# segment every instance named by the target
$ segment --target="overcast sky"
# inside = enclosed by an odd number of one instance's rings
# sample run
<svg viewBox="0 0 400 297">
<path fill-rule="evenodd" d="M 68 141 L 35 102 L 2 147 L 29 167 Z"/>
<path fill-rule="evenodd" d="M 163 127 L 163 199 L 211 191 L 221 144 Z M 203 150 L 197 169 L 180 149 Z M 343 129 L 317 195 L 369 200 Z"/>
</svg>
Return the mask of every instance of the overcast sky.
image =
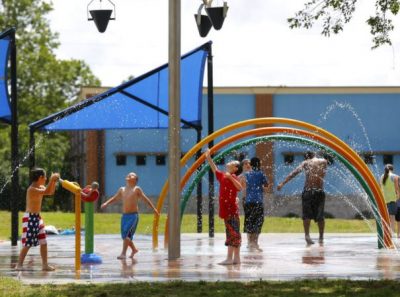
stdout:
<svg viewBox="0 0 400 297">
<path fill-rule="evenodd" d="M 182 17 L 181 50 L 183 54 L 210 40 L 213 40 L 214 72 L 214 86 L 398 86 L 400 81 L 400 36 L 398 28 L 392 35 L 393 46 L 386 46 L 371 51 L 372 40 L 366 20 L 368 16 L 374 13 L 374 0 L 359 0 L 354 18 L 341 34 L 326 38 L 320 34 L 321 28 L 317 26 L 311 30 L 299 29 L 293 30 L 288 27 L 287 18 L 293 16 L 297 10 L 301 9 L 305 0 L 228 0 L 229 11 L 222 29 L 218 31 L 212 29 L 206 38 L 201 38 L 198 34 L 194 18 L 194 14 L 202 2 L 198 0 L 182 0 Z M 167 62 L 168 58 L 168 0 L 113 0 L 116 6 L 116 21 L 111 21 L 105 33 L 98 33 L 94 23 L 87 21 L 86 10 L 89 0 L 53 0 L 54 10 L 50 16 L 52 30 L 59 33 L 60 47 L 56 52 L 59 57 L 65 59 L 81 59 L 87 62 L 96 76 L 100 78 L 103 86 L 115 86 L 130 76 L 138 76 Z M 223 5 L 223 0 L 213 0 L 215 4 Z M 99 0 L 95 0 L 91 7 L 96 7 Z"/>
</svg>

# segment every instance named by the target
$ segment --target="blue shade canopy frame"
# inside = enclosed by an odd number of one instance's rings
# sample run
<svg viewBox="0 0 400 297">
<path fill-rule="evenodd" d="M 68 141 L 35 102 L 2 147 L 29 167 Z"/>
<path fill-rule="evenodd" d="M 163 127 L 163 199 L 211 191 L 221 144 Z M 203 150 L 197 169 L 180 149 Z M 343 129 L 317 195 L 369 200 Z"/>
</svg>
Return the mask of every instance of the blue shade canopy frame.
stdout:
<svg viewBox="0 0 400 297">
<path fill-rule="evenodd" d="M 11 201 L 10 205 L 11 211 L 11 246 L 17 246 L 18 242 L 19 218 L 19 214 L 18 213 L 20 204 L 19 191 L 19 166 L 18 125 L 17 98 L 17 60 L 16 37 L 16 28 L 10 28 L 0 33 L 0 121 L 10 124 L 11 129 Z"/>
<path fill-rule="evenodd" d="M 168 128 L 168 97 L 169 71 L 167 63 L 151 71 L 98 95 L 82 101 L 70 107 L 30 124 L 30 148 L 29 165 L 31 169 L 35 164 L 35 131 L 99 130 L 114 129 L 142 129 L 151 128 L 155 129 Z M 205 65 L 207 58 L 208 118 L 208 134 L 213 133 L 213 71 L 212 42 L 209 41 L 181 57 L 181 90 L 180 94 L 181 118 L 181 128 L 194 128 L 197 133 L 197 141 L 200 141 L 202 126 L 201 120 L 202 94 Z M 201 185 L 198 189 L 198 230 L 201 230 L 201 213 L 202 197 Z M 214 230 L 212 213 L 214 212 L 213 204 L 209 206 L 210 220 L 210 230 Z M 214 185 L 212 174 L 210 175 L 209 185 Z M 197 155 L 201 154 L 200 150 Z"/>
<path fill-rule="evenodd" d="M 11 112 L 10 101 L 7 84 L 8 78 L 8 64 L 9 58 L 11 37 L 8 29 L 7 31 L 0 33 L 0 121 L 10 124 L 11 122 Z"/>
<path fill-rule="evenodd" d="M 169 73 L 168 64 L 164 64 L 158 68 L 102 93 L 80 102 L 68 108 L 37 121 L 29 125 L 31 130 L 52 131 L 81 130 L 126 129 L 168 128 L 168 79 Z M 211 49 L 211 41 L 182 56 L 181 61 L 181 127 L 188 128 L 201 129 L 201 104 L 204 73 L 206 59 Z"/>
</svg>

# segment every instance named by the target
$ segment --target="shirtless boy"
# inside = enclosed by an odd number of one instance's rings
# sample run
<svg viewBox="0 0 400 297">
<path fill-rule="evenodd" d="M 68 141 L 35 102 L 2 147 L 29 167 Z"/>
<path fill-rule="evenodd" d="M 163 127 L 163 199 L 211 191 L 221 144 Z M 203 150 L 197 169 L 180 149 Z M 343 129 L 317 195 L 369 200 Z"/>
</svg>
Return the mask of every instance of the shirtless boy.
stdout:
<svg viewBox="0 0 400 297">
<path fill-rule="evenodd" d="M 302 197 L 303 220 L 303 224 L 305 235 L 306 244 L 313 244 L 314 242 L 310 237 L 309 232 L 311 219 L 313 219 L 318 223 L 319 235 L 319 243 L 323 244 L 325 222 L 324 220 L 324 216 L 325 194 L 323 188 L 327 167 L 327 160 L 323 158 L 318 158 L 314 152 L 308 151 L 305 155 L 305 160 L 286 177 L 287 178 L 276 187 L 279 192 L 283 186 L 301 172 L 304 171 L 305 175 L 305 182 Z"/>
<path fill-rule="evenodd" d="M 129 246 L 132 251 L 130 257 L 132 258 L 138 251 L 133 242 L 132 239 L 134 235 L 139 221 L 138 208 L 138 203 L 139 199 L 143 200 L 158 215 L 160 215 L 150 200 L 139 186 L 137 186 L 138 180 L 138 176 L 132 172 L 126 176 L 126 186 L 120 188 L 115 195 L 101 205 L 101 209 L 106 208 L 110 204 L 122 200 L 122 211 L 123 213 L 121 219 L 121 236 L 123 240 L 123 243 L 121 255 L 116 258 L 121 259 L 126 259 L 126 253 Z"/>
<path fill-rule="evenodd" d="M 45 170 L 40 168 L 34 168 L 30 173 L 31 184 L 27 190 L 26 197 L 26 211 L 23 216 L 22 221 L 23 222 L 22 226 L 23 228 L 21 241 L 23 246 L 20 252 L 18 263 L 15 268 L 18 270 L 23 270 L 23 262 L 29 250 L 32 246 L 40 245 L 40 252 L 42 260 L 42 271 L 52 271 L 56 269 L 49 265 L 47 255 L 48 254 L 46 236 L 44 228 L 44 224 L 40 214 L 43 196 L 48 195 L 54 195 L 56 183 L 60 177 L 58 173 L 53 173 L 50 178 L 50 181 L 45 188 L 46 179 L 47 179 Z"/>
</svg>

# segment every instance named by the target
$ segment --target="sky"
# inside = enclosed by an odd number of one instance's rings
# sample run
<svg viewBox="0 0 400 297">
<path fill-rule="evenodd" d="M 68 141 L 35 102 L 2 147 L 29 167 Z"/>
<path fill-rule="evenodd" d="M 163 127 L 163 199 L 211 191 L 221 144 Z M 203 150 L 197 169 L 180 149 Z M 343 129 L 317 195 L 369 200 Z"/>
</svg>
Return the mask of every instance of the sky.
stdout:
<svg viewBox="0 0 400 297">
<path fill-rule="evenodd" d="M 181 0 L 181 54 L 186 53 L 210 40 L 213 42 L 214 86 L 266 87 L 271 86 L 398 86 L 400 81 L 400 22 L 394 22 L 397 27 L 391 36 L 393 45 L 372 50 L 372 37 L 365 19 L 374 14 L 374 0 L 358 0 L 355 14 L 350 23 L 346 25 L 343 32 L 328 38 L 321 35 L 321 27 L 318 23 L 310 30 L 289 28 L 287 18 L 294 16 L 295 12 L 303 7 L 305 0 L 227 0 L 229 8 L 222 30 L 211 30 L 207 37 L 201 38 L 198 33 L 194 17 L 202 1 L 198 0 Z M 49 15 L 50 24 L 53 31 L 59 33 L 60 46 L 55 52 L 60 59 L 82 59 L 90 66 L 93 72 L 101 81 L 103 86 L 111 87 L 119 84 L 131 76 L 136 77 L 168 62 L 168 0 L 112 0 L 116 7 L 116 21 L 110 21 L 106 33 L 99 33 L 93 22 L 87 21 L 87 4 L 91 1 L 75 0 L 53 0 L 54 11 Z M 214 0 L 213 6 L 223 6 L 223 0 Z M 99 0 L 94 0 L 90 7 L 94 8 L 98 7 Z M 107 0 L 103 0 L 105 7 Z"/>
</svg>

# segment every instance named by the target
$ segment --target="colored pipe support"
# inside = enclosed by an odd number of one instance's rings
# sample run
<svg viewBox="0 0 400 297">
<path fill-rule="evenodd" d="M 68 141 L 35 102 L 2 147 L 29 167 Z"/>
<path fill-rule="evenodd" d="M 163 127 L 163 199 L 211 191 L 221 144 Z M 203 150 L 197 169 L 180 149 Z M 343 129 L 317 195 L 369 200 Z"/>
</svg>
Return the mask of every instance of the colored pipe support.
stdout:
<svg viewBox="0 0 400 297">
<path fill-rule="evenodd" d="M 323 139 L 325 142 L 328 141 L 328 145 L 336 147 L 341 153 L 341 154 L 345 154 L 350 161 L 357 164 L 358 168 L 362 173 L 364 177 L 368 182 L 370 186 L 374 193 L 374 197 L 378 203 L 378 208 L 381 216 L 383 220 L 383 234 L 384 242 L 386 247 L 392 246 L 392 240 L 391 242 L 390 231 L 388 234 L 388 228 L 387 221 L 384 216 L 386 209 L 383 199 L 382 194 L 379 187 L 374 187 L 374 182 L 376 182 L 369 169 L 365 170 L 362 165 L 365 165 L 363 161 L 356 160 L 345 149 L 320 135 L 305 131 L 296 129 L 284 128 L 269 127 L 265 128 L 262 128 L 245 131 L 232 136 L 222 141 L 215 146 L 211 150 L 212 152 L 217 150 L 221 147 L 238 139 L 247 136 L 255 134 L 257 135 L 266 134 L 266 132 L 271 133 L 287 133 L 302 134 L 307 137 Z M 186 173 L 182 179 L 181 186 L 183 187 L 190 175 L 204 160 L 205 156 L 203 155 L 198 159 Z"/>
<path fill-rule="evenodd" d="M 94 206 L 93 202 L 86 202 L 84 203 L 85 215 L 85 254 L 93 254 L 94 252 Z"/>
<path fill-rule="evenodd" d="M 250 130 L 245 131 L 234 135 L 222 141 L 214 146 L 211 150 L 212 153 L 218 150 L 222 147 L 238 139 L 240 139 L 250 135 L 260 135 L 276 133 L 291 133 L 297 135 L 301 135 L 309 137 L 313 139 L 318 139 L 320 142 L 328 144 L 330 146 L 335 148 L 335 144 L 330 142 L 330 141 L 319 135 L 306 131 L 291 128 L 273 127 L 268 127 L 264 128 L 261 128 Z M 204 153 L 186 172 L 182 179 L 181 188 L 183 188 L 187 181 L 189 177 L 196 169 L 205 159 Z M 382 246 L 380 242 L 378 242 L 378 246 L 381 247 L 385 246 L 388 247 L 392 246 L 391 236 L 385 238 L 385 232 L 383 232 L 384 243 Z M 336 150 L 338 150 L 353 162 L 355 162 L 357 167 L 359 168 L 357 161 L 352 159 L 352 157 L 347 155 L 347 152 L 343 150 L 340 146 L 336 146 Z M 371 179 L 368 179 L 369 170 L 366 172 L 361 168 L 363 175 L 371 184 Z M 374 192 L 374 197 L 377 197 L 381 192 L 376 192 L 376 188 Z M 382 227 L 384 231 L 388 226 L 384 223 Z M 169 238 L 165 237 L 165 246 Z M 372 182 L 376 180 L 372 176 Z M 379 223 L 378 226 L 382 226 Z"/>
<path fill-rule="evenodd" d="M 81 189 L 79 185 L 75 183 L 65 180 L 60 179 L 60 180 L 62 187 L 74 194 L 75 198 L 75 271 L 80 271 L 81 267 L 80 249 L 81 247 Z"/>
<path fill-rule="evenodd" d="M 189 159 L 206 144 L 223 134 L 242 127 L 254 125 L 265 125 L 276 124 L 276 123 L 301 127 L 319 134 L 341 147 L 355 160 L 356 160 L 363 171 L 368 172 L 369 180 L 372 184 L 372 187 L 377 195 L 373 195 L 377 200 L 379 211 L 384 223 L 383 225 L 384 241 L 388 247 L 392 244 L 391 236 L 388 223 L 389 221 L 389 217 L 380 188 L 373 176 L 368 167 L 351 147 L 331 133 L 317 126 L 304 122 L 292 119 L 284 118 L 272 118 L 257 118 L 234 123 L 220 129 L 209 135 L 199 142 L 189 150 L 181 160 L 180 165 L 184 166 Z M 158 248 L 158 237 L 159 217 L 154 215 L 153 226 L 153 248 Z M 168 188 L 168 182 L 165 182 L 159 197 L 157 208 L 161 214 L 161 208 L 164 202 Z"/>
<path fill-rule="evenodd" d="M 326 146 L 312 140 L 292 135 L 270 135 L 268 136 L 258 137 L 243 141 L 219 153 L 214 159 L 215 160 L 221 159 L 232 152 L 246 146 L 256 143 L 268 141 L 291 141 L 293 142 L 311 145 L 330 153 L 330 154 L 335 156 L 355 177 L 367 194 L 369 199 L 373 206 L 372 210 L 373 210 L 376 220 L 378 237 L 378 246 L 382 247 L 384 243 L 383 240 L 383 230 L 381 224 L 382 224 L 372 192 L 368 185 L 357 170 L 345 159 L 335 151 Z M 211 166 L 207 165 L 202 167 L 184 193 L 181 203 L 181 221 L 188 199 L 189 201 L 190 196 L 197 184 L 208 170 Z"/>
<path fill-rule="evenodd" d="M 85 217 L 85 253 L 81 257 L 81 263 L 86 264 L 102 264 L 102 258 L 98 255 L 94 253 L 94 201 L 84 201 Z"/>
</svg>

